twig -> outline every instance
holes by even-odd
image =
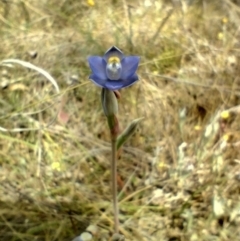
[[[160,32],[164,26],[167,22],[168,20],[171,16],[174,10],[175,9],[170,9],[172,10],[168,11],[167,15],[163,20],[156,31],[151,40],[152,43],[154,43],[158,36]]]

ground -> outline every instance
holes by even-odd
[[[121,91],[118,116],[122,132],[133,119],[144,117],[135,133],[122,149],[118,161],[118,179],[121,232],[126,240],[151,241],[223,241],[240,239],[240,151],[239,106],[240,100],[239,35],[240,8],[237,1],[224,0],[180,1],[118,1],[90,1],[64,0],[34,1],[15,0],[0,2],[0,31],[1,35],[0,54],[0,96],[0,146],[0,236],[2,241],[38,241],[71,240],[85,231],[89,226],[97,228],[91,240],[109,240],[113,233],[113,220],[110,178],[110,137],[100,100],[101,89],[88,80],[90,72],[86,58],[91,55],[101,55],[114,44],[127,55],[137,55],[141,57],[138,73],[140,80],[134,85]],[[58,85],[53,86],[45,74],[50,74]],[[40,74],[33,66],[37,66],[43,70]]]

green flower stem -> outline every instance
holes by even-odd
[[[118,196],[117,183],[117,140],[119,132],[119,125],[117,117],[114,114],[107,117],[108,121],[108,123],[111,135],[111,147],[112,151],[111,164],[111,176],[112,192],[113,202],[114,220],[114,225],[115,233],[119,233],[119,212],[117,196]]]
[[[106,115],[109,128],[111,136],[112,154],[111,161],[111,176],[112,194],[113,200],[114,222],[114,227],[115,233],[119,233],[119,212],[117,196],[117,191],[118,193],[117,186],[117,140],[119,133],[119,124],[117,116],[118,110],[118,102],[115,93],[109,89],[103,88],[101,94],[101,101],[104,113]]]
[[[111,162],[111,174],[112,194],[113,202],[114,220],[114,227],[115,233],[119,233],[119,212],[117,196],[118,196],[117,183],[117,140],[119,132],[119,125],[117,117],[114,114],[112,115],[107,116],[108,125],[110,130],[111,138],[111,147],[112,151]]]
[[[111,165],[111,176],[112,192],[113,202],[114,220],[114,227],[115,233],[119,233],[119,212],[117,196],[118,196],[117,183],[117,140],[119,132],[119,123],[117,118],[114,114],[107,117],[108,121],[108,123],[111,135],[111,146],[112,150]]]
[[[116,139],[113,135],[112,137],[113,137],[111,141],[112,152],[111,165],[111,176],[112,190],[113,202],[114,220],[114,227],[115,233],[119,233],[119,210],[117,196],[118,196],[117,183],[117,150]]]

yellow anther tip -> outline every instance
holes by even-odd
[[[120,59],[119,58],[114,56],[115,57],[111,57],[108,59],[108,63],[120,63]]]

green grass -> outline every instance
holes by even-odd
[[[129,11],[127,1],[95,1],[95,6],[90,6],[87,1],[66,0],[30,1],[0,1],[0,59],[18,59],[29,62],[43,69],[52,75],[60,87],[59,95],[43,76],[36,72],[14,64],[9,67],[0,66],[0,127],[8,130],[0,132],[0,236],[2,241],[34,240],[39,241],[70,240],[86,230],[89,225],[96,225],[99,229],[92,240],[108,240],[113,231],[113,222],[110,183],[110,136],[100,102],[100,89],[87,80],[90,72],[86,59],[90,55],[103,55],[108,48],[115,44],[127,55],[141,55],[141,62],[138,72],[141,79],[136,85],[122,90],[119,105],[119,120],[122,131],[134,119],[144,117],[137,132],[124,146],[118,163],[119,181],[120,230],[127,240],[205,241],[239,240],[239,182],[240,168],[239,141],[240,137],[239,124],[239,8],[228,0],[207,2],[203,0],[188,6],[172,6],[171,1],[156,1],[150,6],[143,6],[147,1],[131,1]],[[46,125],[55,118],[60,107],[63,119],[59,117],[51,126]],[[42,131],[38,126],[47,126]],[[35,50],[38,56],[32,55]]]

